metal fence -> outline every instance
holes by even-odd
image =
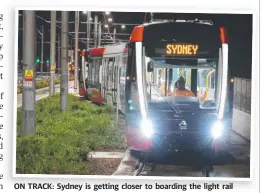
[[[234,107],[238,109],[248,113],[250,114],[251,112],[251,79],[236,78],[235,76],[234,81]]]

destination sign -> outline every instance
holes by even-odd
[[[169,55],[177,55],[192,56],[197,55],[197,54],[199,47],[198,45],[190,44],[167,44],[166,47],[166,54]]]

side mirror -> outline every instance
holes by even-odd
[[[154,70],[154,62],[153,61],[149,61],[147,67],[147,72],[153,72]]]

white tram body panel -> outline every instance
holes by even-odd
[[[104,72],[104,74],[101,81],[102,87],[102,92],[106,103],[110,105],[115,106],[122,112],[124,113],[124,107],[125,85],[126,69],[127,55],[126,44],[120,44],[118,45],[111,45],[105,46],[105,50],[103,56],[103,65],[101,65],[102,70],[100,71]]]

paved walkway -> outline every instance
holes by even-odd
[[[40,100],[49,96],[49,87],[45,87],[47,88],[37,89],[36,92],[36,101]],[[22,92],[21,94],[17,94],[17,108],[22,106]],[[74,81],[70,81],[69,84],[69,93],[75,93],[74,88]],[[55,85],[55,93],[59,93],[60,91],[60,85]]]

